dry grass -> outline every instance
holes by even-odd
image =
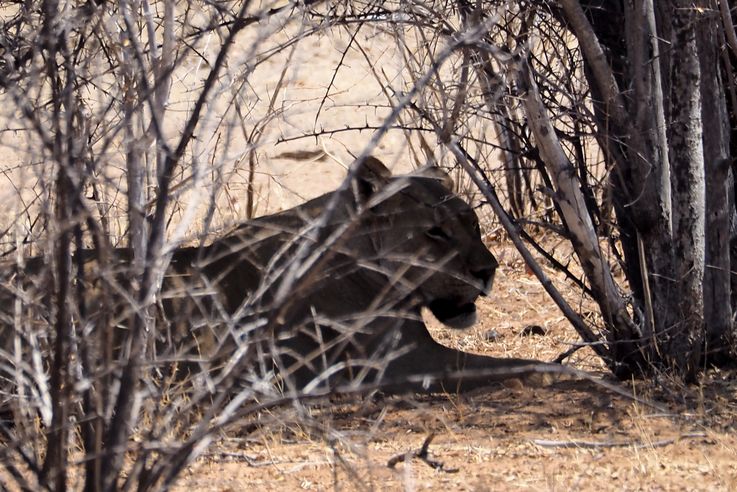
[[[183,474],[177,490],[439,490],[734,490],[737,486],[737,439],[733,434],[737,415],[734,409],[737,392],[737,377],[733,374],[710,373],[699,387],[682,388],[682,402],[667,403],[665,412],[622,397],[587,381],[561,381],[541,387],[525,386],[517,380],[468,395],[439,395],[409,399],[380,397],[353,404],[338,401],[309,409],[313,428],[286,424],[290,415],[275,415],[277,422],[250,432],[233,433]],[[502,263],[492,298],[479,300],[480,322],[471,331],[457,332],[434,327],[435,336],[444,343],[468,350],[495,355],[552,359],[578,338],[506,245],[493,245]],[[430,458],[443,464],[443,470],[437,470],[416,458],[389,468],[386,462],[398,454],[418,450],[429,434],[436,434],[429,448]],[[573,364],[608,378],[598,360],[586,349],[574,356]],[[663,389],[639,382],[625,387],[642,397],[656,399],[663,396]],[[522,336],[525,326],[536,324],[546,329],[545,336]],[[490,329],[497,334],[489,340]]]
[[[683,388],[683,402],[671,404],[665,413],[623,398],[589,382],[564,381],[538,388],[515,382],[466,395],[438,395],[412,399],[376,398],[357,403],[338,402],[308,409],[307,420],[288,408],[256,417],[267,424],[228,434],[181,477],[177,490],[400,490],[404,489],[505,490],[635,489],[640,490],[737,490],[737,440],[734,436],[737,378],[732,374],[709,374],[701,387]],[[284,95],[277,101],[290,112],[266,128],[263,140],[255,147],[258,158],[256,197],[257,214],[285,209],[337,186],[345,171],[335,160],[322,158],[320,151],[326,149],[345,163],[370,140],[370,131],[343,133],[276,144],[280,141],[319,130],[380,123],[387,109],[371,67],[359,52],[351,49],[332,89],[327,89],[350,36],[343,32],[310,40],[293,57]],[[490,246],[502,263],[492,298],[479,300],[480,321],[472,331],[452,332],[435,326],[435,336],[443,343],[479,353],[551,360],[578,338],[509,245],[496,242]],[[214,120],[201,130],[203,143],[195,151],[222,159],[224,181],[217,199],[217,219],[225,224],[242,219],[247,186],[243,170],[247,145],[235,131],[227,149],[215,146]],[[0,188],[0,195],[8,206],[0,216],[2,226],[18,217],[20,197],[27,199],[40,173],[33,140],[26,142],[24,133],[3,132],[6,181]],[[397,75],[405,62],[387,36],[367,30],[358,38],[372,58],[381,61],[382,72],[395,90],[406,89]],[[204,72],[193,61],[176,79],[167,129],[173,132],[178,128]],[[375,153],[397,172],[412,168],[407,136],[396,130],[383,140]],[[260,91],[247,99],[267,102],[287,61],[287,52],[261,63],[254,76]],[[385,465],[391,457],[417,449],[434,432],[429,455],[443,464],[446,471],[436,470],[416,458],[390,468]],[[580,350],[571,361],[574,366],[607,377],[600,362],[587,350]],[[557,275],[550,272],[573,305],[581,311],[594,311]],[[116,186],[108,200],[122,214],[123,185],[115,180],[120,173],[108,176]],[[663,389],[637,383],[637,395],[658,397]],[[547,331],[540,337],[521,336],[525,326],[538,325]],[[264,117],[259,105],[243,124],[250,129]],[[315,106],[329,93],[331,103],[316,121]],[[122,153],[114,155],[101,163],[117,171]],[[11,127],[17,116],[6,111],[0,117],[4,128]],[[497,155],[490,154],[487,161],[498,172]],[[233,113],[222,121],[237,127]],[[541,440],[558,442],[557,446],[540,446]],[[191,196],[181,195],[182,208]],[[366,101],[381,102],[377,108]]]

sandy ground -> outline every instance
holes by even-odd
[[[276,424],[249,432],[232,431],[184,474],[176,490],[470,490],[735,490],[737,486],[737,448],[735,403],[737,396],[737,376],[727,373],[708,374],[701,386],[682,388],[678,396],[643,382],[622,385],[609,379],[594,356],[582,350],[574,356],[573,366],[585,369],[628,392],[659,403],[657,408],[616,394],[590,381],[570,380],[543,385],[525,385],[517,380],[464,395],[419,396],[413,399],[379,397],[352,404],[339,401],[310,409],[310,425],[292,423],[290,411],[276,416]],[[503,259],[493,297],[480,302],[480,323],[469,331],[455,332],[435,327],[435,336],[444,343],[466,350],[500,356],[522,356],[551,360],[577,338],[519,262],[514,259],[508,246],[493,247]],[[416,457],[388,466],[389,462],[419,449],[430,435],[428,458],[436,467]],[[522,336],[525,327],[535,323],[546,330],[545,336]],[[667,394],[671,403],[662,403]]]
[[[652,408],[587,381],[562,381],[542,386],[526,386],[518,381],[465,395],[440,395],[407,399],[377,397],[356,403],[338,402],[309,408],[311,425],[299,424],[288,409],[261,416],[277,423],[248,431],[234,429],[184,473],[175,491],[307,490],[737,490],[737,439],[734,435],[737,380],[734,374],[709,374],[701,386],[685,388],[663,408]],[[373,66],[356,50],[350,50],[331,86],[332,77],[350,40],[346,34],[305,40],[297,51],[285,51],[260,63],[242,94],[247,116],[239,120],[232,115],[218,119],[233,87],[242,82],[235,76],[226,83],[198,135],[192,154],[202,162],[217,162],[227,178],[218,197],[217,220],[227,223],[243,219],[247,145],[238,125],[250,130],[264,123],[263,137],[257,142],[257,214],[285,209],[337,186],[352,158],[371,138],[370,130],[332,133],[292,140],[315,131],[377,124],[389,110]],[[578,338],[507,243],[491,240],[500,236],[489,224],[489,244],[502,263],[493,296],[479,301],[480,322],[470,331],[452,332],[438,328],[434,335],[444,343],[478,353],[552,360]],[[176,73],[167,123],[174,137],[208,68],[194,58]],[[18,165],[43,162],[21,132],[4,133],[2,147],[7,180],[33,185],[41,173]],[[367,53],[379,61],[381,78],[396,90],[407,89],[398,72],[404,60],[381,33],[367,29],[359,38]],[[417,165],[403,132],[391,131],[374,152],[395,170],[407,170]],[[281,118],[264,124],[265,107],[280,79],[287,60],[291,65],[277,100]],[[591,353],[582,350],[572,358],[571,364],[606,379],[606,373]],[[419,448],[429,436],[435,436],[427,449],[436,467],[412,456],[390,468],[386,463]],[[108,183],[121,186],[119,149],[113,146],[107,163]],[[662,389],[639,383],[622,387],[645,398],[665,396]],[[0,196],[6,205],[30,193],[6,185],[0,187]],[[557,274],[550,272],[577,308],[581,301]],[[528,325],[542,326],[545,336],[522,336]],[[218,143],[218,132],[233,131],[226,147]],[[247,57],[248,40],[241,39],[241,55]],[[327,103],[317,119],[316,110],[323,100]],[[16,216],[19,205],[4,210]],[[215,37],[202,50],[217,45]],[[15,114],[4,114],[6,121],[13,121]],[[109,211],[125,212],[119,204]],[[177,197],[186,205],[188,195]],[[197,232],[197,222],[188,231]]]

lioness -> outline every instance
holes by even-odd
[[[263,351],[270,355],[265,368],[275,370],[289,386],[307,390],[326,384],[380,385],[386,391],[414,391],[465,390],[505,377],[504,369],[529,367],[534,361],[515,359],[500,359],[465,353],[440,345],[432,339],[420,313],[424,305],[444,324],[453,328],[468,328],[476,321],[475,299],[489,293],[498,263],[482,242],[477,217],[469,205],[452,193],[446,185],[450,178],[435,167],[412,175],[394,177],[379,160],[369,157],[359,170],[353,188],[320,196],[296,208],[247,222],[207,247],[177,250],[171,262],[169,280],[174,292],[184,292],[186,284],[216,285],[225,313],[253,326],[266,317],[271,323]],[[178,294],[173,296],[180,317],[172,325],[186,325],[193,317]],[[320,239],[309,235],[332,201],[338,204],[330,213]],[[313,258],[294,259],[306,241]],[[286,273],[290,266],[305,273],[298,283]],[[278,291],[288,289],[290,298],[278,300]]]
[[[378,387],[389,392],[426,392],[467,390],[510,375],[504,371],[534,366],[535,361],[495,358],[465,353],[435,343],[420,315],[424,305],[442,322],[451,328],[467,328],[476,321],[475,299],[490,292],[497,262],[481,241],[478,219],[472,208],[448,189],[448,176],[436,169],[394,177],[379,160],[369,157],[358,170],[352,186],[317,198],[295,208],[244,223],[207,246],[175,249],[162,285],[155,336],[160,357],[185,359],[188,373],[233,367],[233,360],[246,358],[249,364],[239,365],[245,379],[276,382],[288,390],[308,392],[337,386],[357,389]],[[118,249],[117,256],[125,267],[131,253]],[[94,324],[95,315],[88,314],[87,326]],[[128,318],[118,315],[118,324]]]

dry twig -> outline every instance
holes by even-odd
[[[448,473],[456,473],[460,470],[456,468],[446,468],[442,462],[431,459],[428,456],[428,452],[429,446],[435,436],[435,433],[431,433],[424,441],[420,449],[397,454],[388,460],[387,467],[394,468],[398,463],[408,461],[413,458],[418,458],[433,468]]]
[[[662,447],[670,445],[682,440],[691,439],[705,438],[707,434],[701,433],[686,433],[677,437],[650,442],[613,441],[609,440],[600,442],[596,441],[564,441],[536,439],[531,442],[538,446],[549,448],[580,448],[591,449],[621,447],[631,447],[636,449]]]

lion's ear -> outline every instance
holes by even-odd
[[[392,175],[390,170],[378,159],[372,156],[368,156],[357,170],[356,177],[356,181],[358,186],[358,190],[365,199],[386,185],[389,181]]]
[[[439,167],[432,165],[427,165],[418,169],[412,173],[413,176],[424,177],[439,180],[445,188],[452,191],[455,186],[453,179],[449,174]]]

